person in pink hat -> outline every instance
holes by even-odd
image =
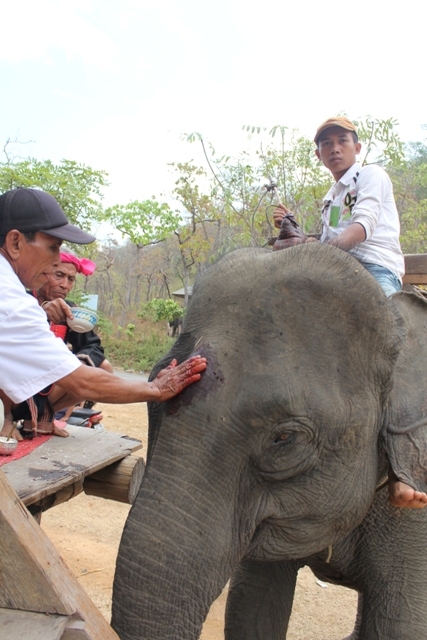
[[[99,336],[92,330],[82,333],[74,331],[67,326],[67,318],[73,318],[70,309],[76,304],[66,298],[75,286],[77,275],[81,274],[87,277],[93,274],[96,268],[96,263],[86,258],[81,258],[69,252],[60,252],[60,263],[55,271],[50,274],[45,284],[37,291],[32,292],[46,313],[52,331],[69,345],[73,353],[84,363],[95,367],[99,367],[111,373],[114,371],[111,364],[105,357],[104,351]]]
[[[74,331],[67,325],[67,318],[73,318],[70,309],[76,304],[66,298],[75,286],[77,274],[81,274],[87,277],[93,274],[96,268],[96,263],[86,258],[81,258],[70,252],[60,252],[60,262],[56,270],[51,273],[43,286],[37,291],[31,292],[46,313],[50,328],[56,336],[62,339],[81,362],[89,366],[98,367],[113,374],[113,367],[106,357],[99,337],[93,329],[82,333]],[[13,408],[12,415],[14,420],[27,420],[27,431],[32,431],[29,400]],[[38,417],[44,416],[48,422],[52,422],[52,413],[47,406],[46,413],[47,396],[43,393],[38,393],[32,399],[37,408]],[[53,422],[53,429],[56,435],[67,435],[67,431],[57,431],[57,427],[62,429],[75,406],[73,405],[61,411]],[[94,402],[88,401],[88,406],[93,406]]]

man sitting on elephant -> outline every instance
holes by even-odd
[[[391,180],[385,171],[377,165],[362,166],[355,160],[361,149],[355,125],[345,117],[339,116],[328,119],[319,126],[314,137],[317,158],[332,172],[335,182],[323,200],[322,217],[323,232],[320,240],[352,254],[373,276],[388,296],[400,290],[404,273],[404,258],[399,242],[400,226],[399,217],[394,198]],[[281,250],[300,243],[316,241],[302,232],[290,210],[281,203],[273,212],[274,225],[281,230],[272,250]],[[401,481],[390,471],[390,501],[393,506],[423,508],[427,505],[427,494],[416,491]]]

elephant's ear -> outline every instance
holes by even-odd
[[[413,293],[399,292],[389,300],[398,319],[405,325],[405,338],[397,360],[386,426],[384,431],[385,445],[392,468],[398,478],[415,489],[421,491],[427,491],[427,338],[427,299]]]

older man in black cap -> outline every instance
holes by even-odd
[[[0,397],[5,405],[5,414],[10,415],[11,403],[21,403],[44,389],[52,413],[88,397],[96,401],[115,403],[126,403],[167,400],[179,393],[187,386],[200,379],[200,374],[206,367],[206,359],[198,355],[178,365],[175,360],[151,382],[128,382],[99,369],[84,366],[49,329],[45,313],[32,296],[27,295],[25,288],[39,289],[60,262],[59,250],[63,240],[79,244],[87,244],[96,240],[93,236],[70,224],[56,200],[49,194],[39,190],[20,188],[0,195]],[[34,433],[38,434],[37,411],[34,407],[31,414]],[[2,435],[12,426],[6,421]]]

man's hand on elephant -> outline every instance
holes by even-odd
[[[63,299],[59,298],[51,301],[47,301],[42,304],[42,307],[46,313],[48,318],[49,322],[56,324],[66,322],[67,318],[73,319],[73,315],[70,308],[70,307]]]
[[[195,356],[178,365],[176,359],[172,360],[168,367],[160,371],[152,383],[158,389],[159,393],[158,401],[164,401],[169,399],[180,393],[183,389],[201,379],[201,373],[206,369],[207,363],[206,358],[199,356]]]
[[[273,212],[273,215],[274,225],[276,228],[280,228],[283,219],[286,214],[290,214],[291,212],[286,206],[281,203],[277,207]]]

